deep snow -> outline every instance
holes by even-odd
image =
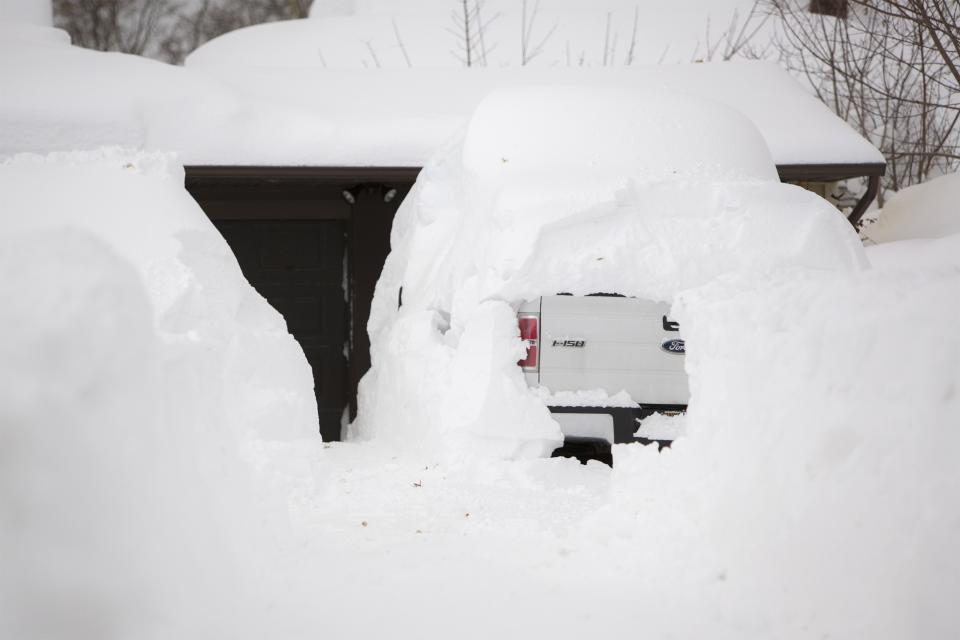
[[[395,217],[389,256],[376,289],[369,322],[372,368],[360,384],[358,420],[349,427],[352,438],[388,438],[397,447],[443,443],[444,455],[538,455],[555,447],[561,437],[540,402],[534,402],[515,363],[524,350],[516,337],[515,309],[522,302],[561,292],[576,294],[612,292],[672,303],[677,294],[727,275],[792,268],[847,272],[864,267],[865,259],[857,236],[833,207],[807,190],[780,183],[764,140],[749,120],[728,107],[666,92],[615,89],[583,91],[578,87],[536,87],[493,93],[479,106],[464,134],[427,166]],[[396,308],[402,286],[404,307]]]
[[[611,163],[580,138],[531,160],[524,132],[577,113],[548,105],[535,120],[506,119],[494,99],[465,136],[431,163],[399,216],[372,326],[379,370],[364,384],[366,415],[352,429],[374,441],[319,444],[307,365],[279,317],[244,281],[229,249],[182,187],[182,168],[172,156],[115,150],[19,157],[0,168],[0,636],[20,638],[236,638],[554,636],[947,638],[960,633],[958,566],[960,377],[960,236],[883,244],[863,251],[841,216],[808,192],[776,183],[771,165],[783,150],[821,153],[832,125],[815,114],[784,129],[777,106],[742,83],[731,86],[759,109],[748,121],[718,105],[685,106],[667,94],[628,98],[654,115],[692,109],[684,135],[640,129],[666,163],[656,182],[635,179],[650,167],[600,129]],[[359,164],[366,157],[421,160],[434,149],[385,142],[400,128],[416,142],[426,121],[459,128],[478,95],[414,118],[385,121],[354,149],[335,130],[350,119],[317,118],[303,82],[304,102],[279,110],[203,77],[124,56],[76,51],[47,31],[23,30],[0,45],[2,153],[115,143],[180,149],[189,161],[247,158],[263,163],[319,160],[330,149]],[[679,426],[687,435],[663,454],[634,445],[614,447],[615,467],[538,458],[558,438],[554,423],[514,366],[519,348],[510,301],[575,280],[584,292],[612,279],[638,293],[672,300],[687,343],[693,402]],[[747,67],[755,80],[767,67],[729,65],[710,70],[718,86]],[[378,86],[407,88],[447,77],[413,74]],[[327,95],[368,85],[330,74]],[[399,282],[414,282],[405,312],[394,313]],[[876,158],[870,145],[836,143],[834,150]],[[717,161],[691,169],[687,144]],[[681,84],[708,67],[671,69]],[[567,158],[594,162],[595,172],[564,164]],[[507,130],[517,149],[488,135]],[[457,254],[436,251],[451,239]]]
[[[374,367],[361,384],[360,415],[349,433],[372,443],[333,446],[328,459],[345,460],[330,504],[349,499],[349,512],[320,509],[348,529],[359,520],[364,543],[375,548],[391,614],[428,636],[455,625],[466,638],[510,632],[576,637],[586,632],[664,637],[951,637],[959,627],[951,602],[960,587],[960,563],[951,549],[960,530],[960,473],[952,463],[960,445],[960,345],[954,329],[960,319],[960,276],[955,257],[960,235],[943,238],[925,261],[915,261],[916,245],[885,251],[873,268],[848,223],[821,199],[774,180],[769,152],[748,121],[723,107],[661,93],[593,93],[585,105],[558,90],[497,93],[481,105],[463,136],[427,166],[398,215],[370,321]],[[666,452],[631,444],[614,447],[614,469],[555,460],[497,461],[504,455],[522,458],[550,445],[546,422],[524,389],[512,361],[522,350],[507,325],[513,303],[555,291],[614,291],[672,301],[686,341],[692,396],[688,415],[645,426],[685,434]],[[578,128],[589,101],[613,98],[623,110],[646,114],[640,123],[615,117]],[[510,614],[476,618],[462,602]],[[420,602],[426,593],[446,612],[433,624],[434,604]],[[382,471],[371,471],[368,456],[391,461]],[[680,134],[671,125],[679,112],[688,116]],[[516,438],[512,447],[502,438],[507,425]],[[397,572],[412,589],[395,590]],[[411,460],[435,461],[419,470]],[[402,284],[404,306],[395,305]]]
[[[936,177],[926,182],[908,187],[892,194],[882,209],[871,213],[871,221],[863,226],[862,234],[872,242],[879,243],[901,240],[935,239],[960,232],[960,210],[956,196],[960,191],[960,172]]]
[[[824,270],[799,263],[761,273],[748,267],[683,292],[678,310],[688,344],[694,398],[683,438],[664,454],[635,445],[614,447],[614,468],[562,459],[504,460],[468,458],[445,462],[435,449],[395,448],[387,440],[317,446],[318,438],[241,428],[223,415],[227,401],[288,385],[288,394],[268,393],[261,424],[307,426],[309,416],[291,418],[310,376],[276,316],[240,282],[236,264],[179,185],[171,158],[106,151],[27,158],[0,167],[4,218],[2,273],[0,540],[0,619],[5,636],[22,638],[145,637],[170,638],[463,637],[519,636],[574,638],[590,634],[691,638],[954,637],[960,625],[957,615],[960,476],[957,467],[960,369],[958,235],[925,244],[895,242],[873,268]],[[209,387],[219,369],[251,381],[242,392]],[[247,359],[230,366],[214,335],[231,336]],[[806,236],[814,243],[840,233],[828,224]],[[268,377],[247,378],[254,357]]]
[[[183,170],[171,155],[106,150],[18,157],[0,165],[0,328],[0,637],[18,638],[239,637],[260,618],[237,618],[230,613],[248,606],[249,596],[268,583],[273,549],[288,529],[285,511],[287,484],[279,494],[269,478],[280,456],[289,470],[315,441],[317,417],[310,369],[280,316],[246,283],[228,246],[183,188]]]
[[[5,90],[0,106],[0,157],[26,152],[49,152],[112,145],[178,153],[184,164],[316,166],[421,166],[463,127],[476,105],[492,90],[527,85],[581,85],[587,93],[595,87],[654,88],[688,93],[724,103],[745,113],[760,130],[778,164],[883,162],[879,152],[776,65],[761,63],[680,64],[647,67],[567,68],[408,69],[328,70],[292,65],[258,68],[241,63],[244,42],[215,49],[215,54],[190,59],[186,69],[123,54],[94,52],[67,45],[65,33],[43,28],[0,25],[0,85]],[[280,45],[289,46],[291,41],[281,34]]]

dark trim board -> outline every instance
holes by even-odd
[[[234,183],[252,180],[271,183],[318,182],[414,182],[422,167],[384,167],[362,166],[354,167],[264,166],[190,165],[185,167],[187,185],[201,181],[205,183],[215,182]],[[781,180],[835,181],[858,177],[885,176],[886,163],[834,163],[830,164],[778,164],[777,170]]]
[[[282,184],[304,182],[311,183],[390,182],[413,183],[421,170],[421,167],[324,167],[302,166],[258,166],[190,165],[185,167],[186,181],[188,187],[193,183],[203,182],[208,184],[213,182],[232,183],[251,181]]]
[[[886,163],[858,163],[856,164],[787,164],[777,165],[777,170],[781,181],[796,181],[831,182],[860,177],[885,176]]]
[[[796,182],[800,181],[815,182],[832,182],[861,177],[867,177],[867,189],[848,215],[848,220],[854,228],[858,228],[862,217],[871,203],[876,197],[879,190],[880,178],[885,175],[886,163],[866,163],[862,164],[777,165],[780,180],[784,182]]]

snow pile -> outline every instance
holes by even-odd
[[[876,221],[864,227],[863,234],[874,242],[881,243],[899,240],[930,238],[939,238],[960,232],[960,172],[938,177],[924,183],[908,187],[893,194],[882,210],[877,213]]]
[[[349,585],[323,619],[333,634],[379,635],[384,627],[416,629],[418,636],[487,638],[505,634],[567,638],[632,636],[734,639],[843,637],[860,639],[955,638],[960,630],[960,560],[955,552],[960,529],[960,340],[960,235],[937,240],[889,243],[866,250],[872,268],[842,271],[799,267],[760,273],[745,269],[681,293],[674,312],[684,329],[693,394],[688,415],[644,419],[642,433],[684,436],[663,452],[633,444],[614,446],[614,468],[559,459],[436,465],[429,452],[392,446],[337,444],[325,455],[326,490],[311,497],[304,510],[303,545],[323,561],[323,584]],[[475,616],[477,602],[498,615]]]
[[[171,156],[110,151],[18,157],[0,166],[0,207],[5,213],[0,256],[0,421],[0,549],[7,562],[0,578],[0,625],[4,637],[202,637],[243,637],[257,618],[231,615],[244,607],[252,585],[269,584],[264,572],[284,534],[284,502],[261,476],[254,482],[249,463],[275,470],[281,459],[290,474],[298,456],[265,455],[264,449],[308,448],[318,437],[310,368],[281,318],[245,281],[229,248],[182,187],[182,169]]]
[[[615,474],[630,477],[603,527],[622,521],[623,513],[636,513],[636,525],[680,512],[697,526],[679,534],[655,524],[636,543],[657,546],[669,557],[689,547],[708,550],[702,571],[714,579],[703,586],[714,608],[758,637],[820,637],[826,633],[859,638],[952,637],[960,624],[953,603],[960,590],[960,562],[953,550],[960,530],[960,474],[954,461],[960,449],[960,341],[954,328],[960,323],[960,271],[953,261],[919,268],[907,261],[840,276],[801,270],[769,277],[731,277],[682,294],[676,311],[687,343],[692,400],[685,422],[688,435],[662,458],[615,452]],[[655,486],[666,504],[652,505],[653,498],[629,494],[629,487]],[[960,250],[960,235],[948,239],[955,253]]]
[[[505,456],[548,452],[560,435],[537,396],[528,390],[515,363],[521,351],[512,305],[547,294],[607,291],[671,302],[678,293],[728,274],[800,268],[849,273],[866,265],[858,239],[832,207],[806,190],[779,183],[764,140],[745,117],[723,106],[667,93],[617,89],[585,92],[574,86],[496,92],[479,107],[463,137],[428,165],[397,215],[391,238],[392,248],[376,290],[370,322],[373,367],[361,384],[359,417],[350,430],[352,437],[440,443],[447,453],[470,451]],[[397,309],[401,286],[403,306]]]

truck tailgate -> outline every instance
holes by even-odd
[[[686,404],[690,396],[679,332],[669,322],[669,305],[641,299],[615,296],[581,296],[555,295],[541,298],[539,383],[554,391],[568,391],[602,389],[612,395],[624,389],[639,404]]]

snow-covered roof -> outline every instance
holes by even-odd
[[[727,104],[748,116],[760,130],[776,164],[842,164],[883,163],[882,155],[873,146],[805,90],[787,72],[772,64],[741,62],[606,68],[433,68],[342,70],[284,67],[249,68],[218,57],[198,57],[183,69],[132,56],[83,50],[30,32],[17,32],[0,40],[0,84],[5,90],[0,107],[0,154],[93,148],[105,144],[178,152],[186,164],[200,165],[349,166],[420,166],[460,129],[481,99],[496,88],[526,85],[574,85],[586,92],[597,86],[641,87],[689,94]]]
[[[710,50],[722,57],[726,32],[734,25],[741,26],[749,20],[750,44],[762,50],[769,41],[771,21],[765,21],[761,12],[753,11],[754,0],[549,0],[543,2],[511,0],[485,0],[469,3],[473,63],[492,67],[519,66],[521,61],[532,66],[617,66],[689,61],[710,58]],[[243,67],[261,66],[314,67],[332,69],[462,67],[464,58],[464,6],[457,0],[360,0],[341,2],[324,0],[312,3],[311,19],[272,23],[231,32],[207,44],[194,54],[194,59],[218,57]],[[525,26],[527,35],[525,48],[520,33]]]

